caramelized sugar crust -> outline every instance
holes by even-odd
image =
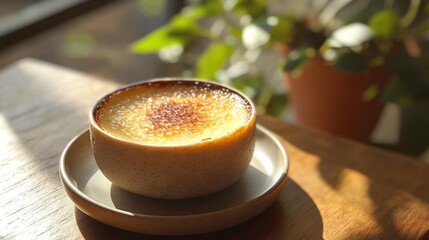
[[[247,100],[228,89],[212,84],[203,82],[177,81],[172,82],[162,81],[149,83],[128,88],[112,95],[99,104],[95,111],[95,119],[99,126],[110,134],[123,139],[143,144],[156,145],[184,145],[219,138],[228,134],[247,124],[251,119],[252,109]]]

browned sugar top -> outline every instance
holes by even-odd
[[[96,111],[96,120],[99,125],[110,134],[123,139],[143,144],[158,145],[184,145],[221,137],[235,130],[249,122],[251,113],[250,104],[240,96],[230,90],[213,85],[204,86],[187,84],[170,86],[158,85],[157,84],[134,87],[113,95],[101,104]]]

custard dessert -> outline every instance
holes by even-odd
[[[216,85],[208,83],[180,82],[170,83],[159,82],[130,88],[111,96],[103,101],[96,110],[95,118],[100,127],[113,136],[129,141],[143,144],[165,146],[185,145],[220,138],[247,124],[251,118],[251,106],[245,99],[226,88],[220,88]],[[202,88],[201,84],[207,85]]]

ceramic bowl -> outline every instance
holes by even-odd
[[[163,199],[181,199],[192,198],[213,193],[226,188],[238,180],[245,172],[252,158],[255,145],[256,116],[254,107],[251,101],[241,93],[233,89],[216,83],[199,80],[173,79],[158,79],[127,86],[117,90],[101,98],[90,111],[89,116],[91,146],[97,165],[105,177],[118,187],[131,192],[145,196]],[[206,89],[227,91],[245,103],[249,121],[224,135],[206,140],[188,144],[176,144],[168,145],[146,144],[115,136],[101,126],[97,120],[97,113],[112,97],[125,94],[131,91],[140,91],[144,92],[147,86],[156,86],[161,89],[184,85],[208,88]]]

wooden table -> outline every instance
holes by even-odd
[[[317,132],[298,128],[269,117],[260,117],[259,122],[279,135],[289,155],[291,163],[288,181],[274,204],[256,218],[232,228],[223,231],[191,237],[205,239],[417,239],[429,238],[429,166],[411,158]],[[61,186],[58,174],[58,164],[61,152],[72,138],[87,128],[86,114],[97,98],[119,86],[116,82],[99,79],[36,60],[26,59],[14,64],[0,72],[0,239],[165,239],[161,237],[150,236],[128,232],[110,227],[87,216],[75,207]]]

